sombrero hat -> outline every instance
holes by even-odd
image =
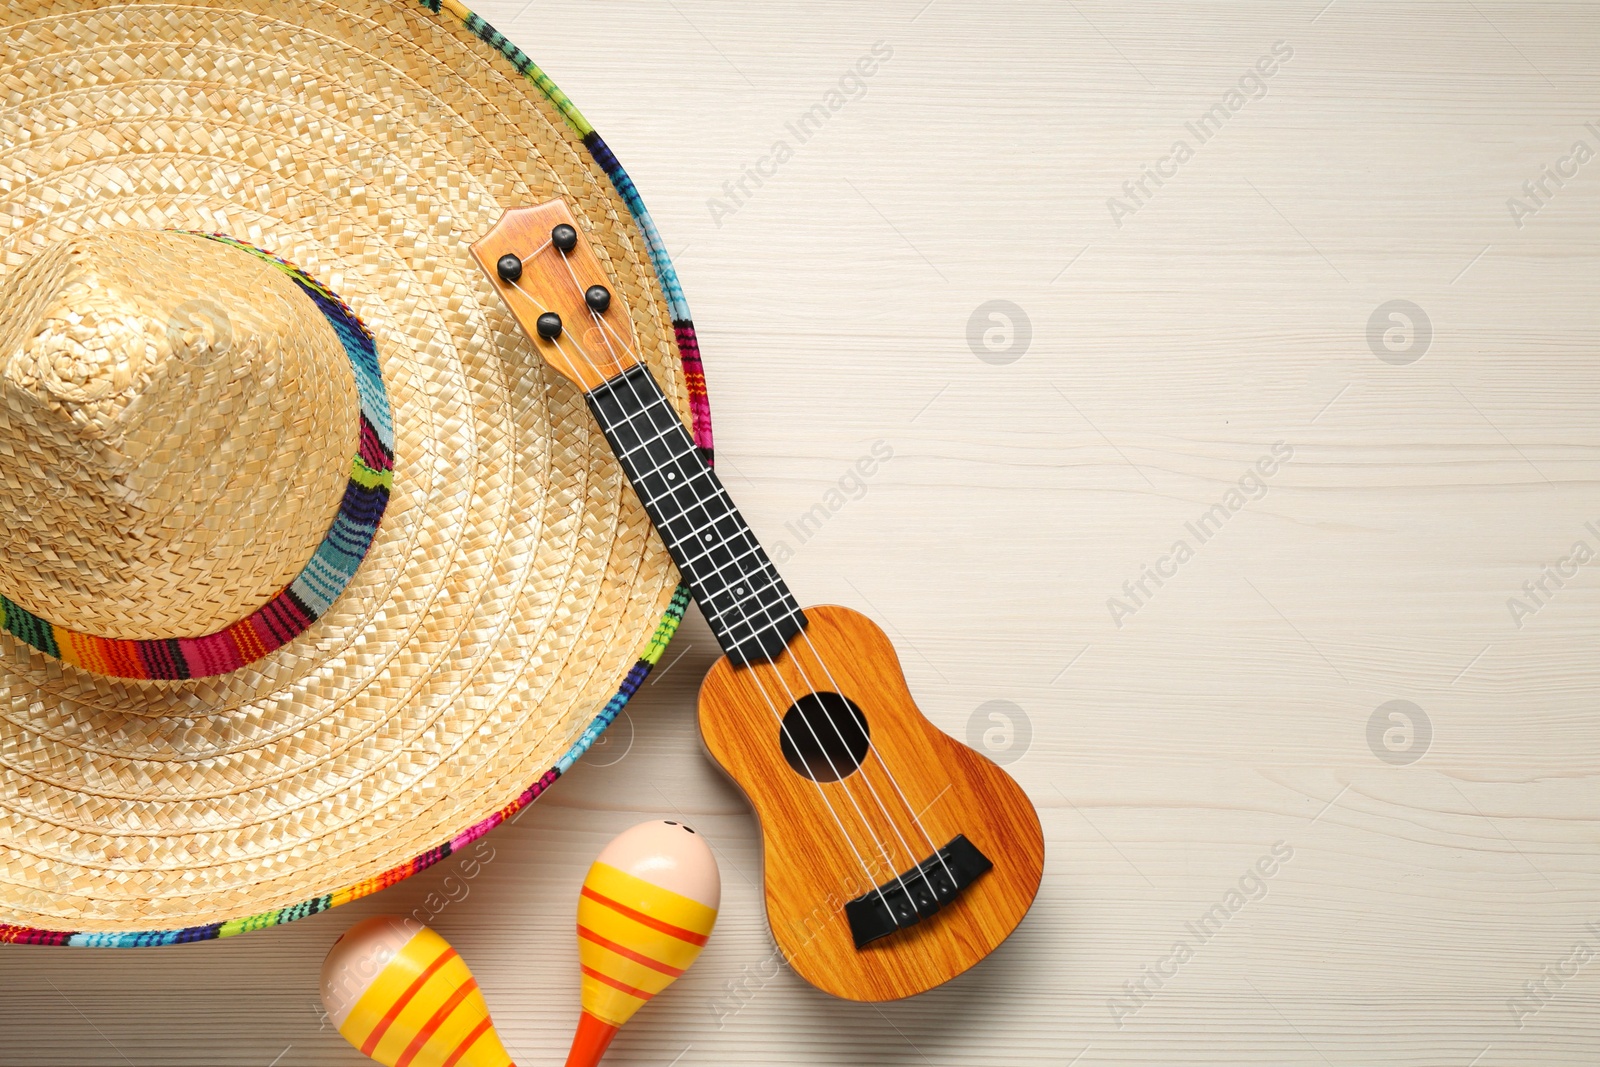
[[[692,326],[664,250],[625,172],[579,112],[526,56],[454,0],[201,0],[181,5],[93,0],[11,0],[0,15],[0,903],[0,941],[118,946],[202,940],[280,924],[370,894],[444,858],[528,805],[588,748],[657,661],[688,603],[675,571],[576,390],[547,372],[466,250],[510,206],[565,199],[630,311],[642,355],[708,449],[711,435]]]

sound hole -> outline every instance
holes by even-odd
[[[858,707],[846,697],[834,692],[812,693],[795,702],[784,715],[779,745],[787,762],[798,774],[820,782],[838,781],[854,772],[865,758],[870,746],[867,722]]]

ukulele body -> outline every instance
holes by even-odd
[[[708,752],[751,802],[762,829],[766,903],[771,932],[790,966],[814,987],[856,1002],[893,1000],[917,994],[949,980],[984,958],[1010,934],[1028,910],[1041,882],[1044,848],[1039,819],[1022,789],[997,765],[929,724],[911,698],[895,651],[885,634],[864,615],[839,606],[806,608],[806,632],[773,662],[737,667],[725,656],[712,667],[699,692],[699,727]],[[858,948],[844,906],[932,856],[961,834],[993,864],[932,915]],[[865,721],[872,748],[862,764],[841,780],[817,782],[794,767],[785,752],[779,723],[796,698],[813,691],[835,690],[854,704]],[[789,719],[791,730],[802,735],[819,726],[826,740],[838,737],[829,718],[814,713]],[[856,851],[840,837],[842,820]]]

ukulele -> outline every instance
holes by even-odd
[[[699,727],[707,752],[749,799],[762,830],[767,914],[772,933],[789,966],[812,985],[841,998],[876,1002],[915,995],[955,977],[991,953],[1021,921],[1037,892],[1044,863],[1039,819],[1021,787],[994,763],[931,725],[914,704],[893,647],[881,629],[858,612],[833,605],[801,609],[658,384],[637,357],[630,318],[566,205],[560,201],[510,211],[470,249],[547,365],[579,388],[724,652],[700,688]]]

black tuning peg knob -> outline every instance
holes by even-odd
[[[571,225],[563,223],[555,226],[551,232],[551,240],[555,247],[563,253],[571,252],[577,245],[577,231]]]
[[[587,305],[596,313],[604,313],[610,308],[612,297],[610,291],[603,285],[595,285],[588,288],[584,294]]]
[[[547,312],[540,315],[536,321],[536,329],[541,338],[553,342],[562,334],[563,324],[561,317],[553,312]]]
[[[523,264],[521,259],[515,255],[509,253],[499,258],[497,262],[497,273],[501,280],[507,283],[514,283],[519,280],[523,272]]]

